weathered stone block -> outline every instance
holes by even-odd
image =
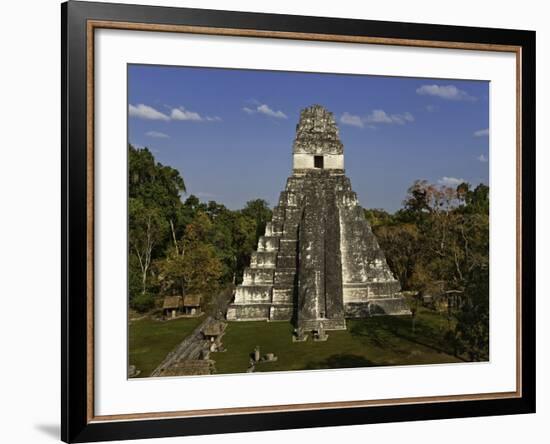
[[[297,253],[297,240],[291,239],[281,239],[279,243],[279,254],[286,255],[296,255]]]
[[[348,318],[362,318],[370,316],[369,307],[369,302],[349,302],[344,304],[345,308],[345,316]]]
[[[257,251],[262,252],[266,251],[268,252],[277,251],[279,250],[279,246],[280,238],[275,236],[262,236],[259,238]]]
[[[285,224],[290,227],[290,224],[298,226],[302,216],[302,208],[298,207],[294,208],[290,207],[285,209]]]
[[[271,301],[272,285],[267,285],[261,286],[257,285],[251,286],[246,286],[242,285],[237,287],[235,294],[235,304],[249,304],[266,303],[270,303]]]
[[[292,253],[288,254],[279,253],[277,256],[277,268],[294,268],[295,270],[297,263],[297,257],[296,253]]]
[[[255,268],[253,269],[249,268],[244,271],[242,286],[266,285],[272,285],[275,269]]]
[[[285,284],[293,286],[295,284],[296,270],[295,268],[290,268],[288,269],[276,269],[274,275],[274,284],[277,285],[285,285]]]
[[[274,268],[276,263],[276,259],[277,251],[271,251],[267,252],[263,251],[257,251],[252,253],[251,258],[251,264],[250,268]]]
[[[293,313],[293,304],[289,304],[285,305],[271,305],[269,319],[275,321],[281,321],[285,320],[286,321],[291,320]]]
[[[260,305],[255,305],[249,304],[247,305],[230,305],[228,309],[227,318],[229,320],[238,321],[269,320],[270,304]]]
[[[290,286],[286,287],[274,287],[272,291],[272,300],[273,304],[293,304],[294,292],[294,287],[293,282]]]

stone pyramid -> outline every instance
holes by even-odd
[[[379,314],[411,314],[400,292],[400,285],[393,275],[358,202],[344,171],[343,147],[333,115],[319,104],[302,110],[293,147],[293,170],[274,210],[272,220],[267,224],[264,236],[260,237],[257,249],[252,255],[250,267],[245,270],[242,284],[237,287],[233,301],[228,308],[226,319],[236,321],[259,320],[292,320],[299,331],[312,331],[346,329],[345,318],[356,318]]]

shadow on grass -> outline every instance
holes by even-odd
[[[366,367],[375,366],[375,363],[361,356],[353,354],[335,354],[337,355],[332,355],[325,359],[320,361],[316,361],[307,363],[303,370],[323,369],[346,368]]]
[[[414,334],[412,331],[411,317],[391,316],[376,316],[364,320],[353,325],[349,332],[354,336],[364,338],[381,348],[390,349],[395,349],[395,345],[383,338],[395,338],[422,346],[433,350],[439,353],[454,355],[452,347],[445,339],[441,332],[435,328],[419,319],[417,321]],[[464,361],[466,360],[456,355],[456,358]]]
[[[384,323],[379,321],[375,318],[371,318],[365,321],[359,321],[353,324],[349,330],[349,331],[352,336],[364,339],[369,343],[383,349],[388,349],[393,348],[387,337],[389,332],[388,326]]]

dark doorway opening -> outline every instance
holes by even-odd
[[[314,156],[314,168],[324,169],[324,163],[323,156]]]

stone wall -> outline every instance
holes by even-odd
[[[314,169],[314,154],[309,154],[299,153],[293,155],[293,170]],[[324,154],[323,157],[324,169],[335,169],[344,170],[344,159],[343,155],[339,154]]]
[[[295,167],[273,211],[272,220],[267,223],[265,234],[259,239],[257,251],[252,254],[250,265],[245,271],[242,285],[237,287],[233,302],[227,310],[227,320],[293,320],[298,328],[318,330],[321,324],[324,330],[345,328],[345,317],[361,317],[379,314],[405,314],[410,312],[400,292],[400,286],[388,267],[385,257],[366,219],[343,169],[343,147],[339,139],[338,130],[332,114],[318,105],[302,111],[294,145]],[[321,155],[334,161],[335,168],[311,168],[305,159],[312,160],[314,155]]]

